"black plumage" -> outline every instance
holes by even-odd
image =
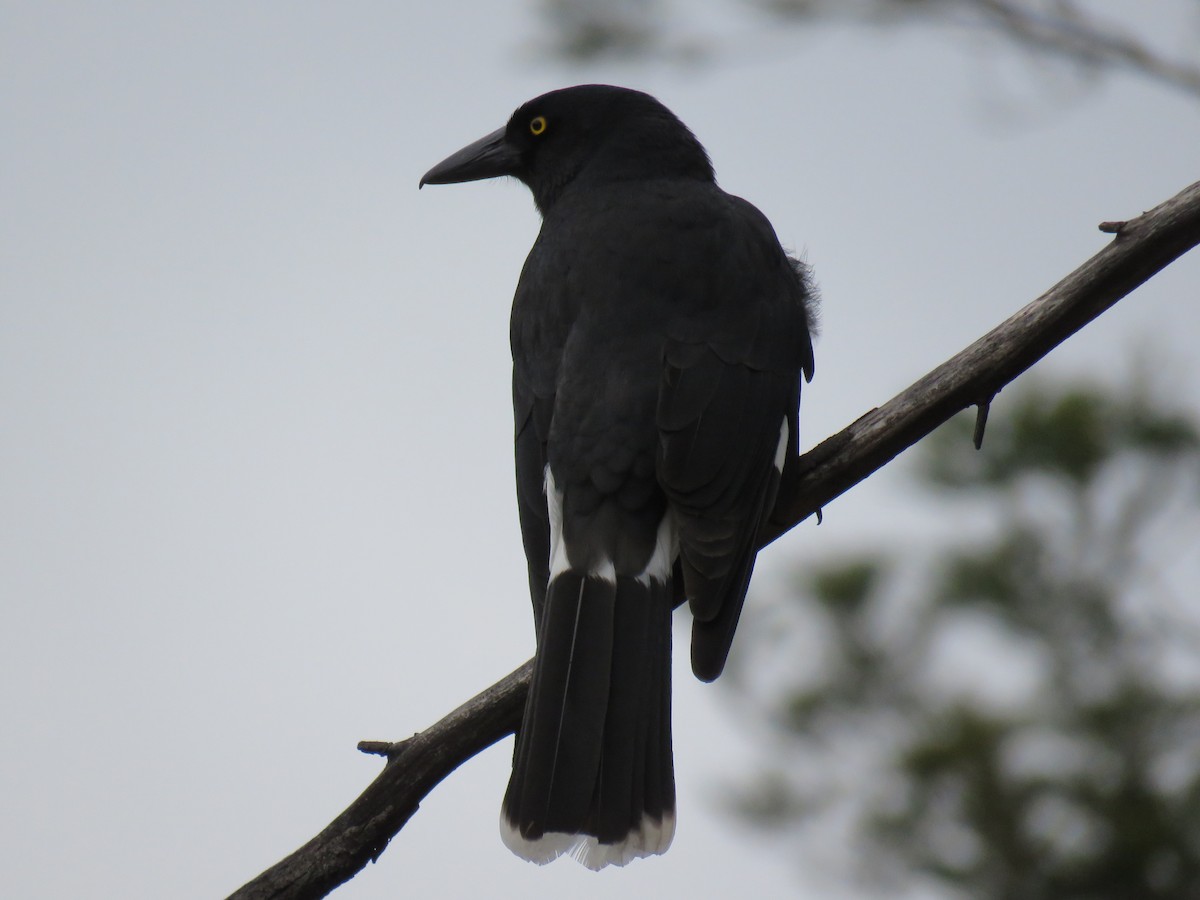
[[[713,680],[725,663],[752,571],[760,532],[795,464],[801,378],[812,378],[811,291],[804,267],[786,255],[766,218],[752,205],[719,189],[704,148],[673,114],[646,93],[591,84],[553,92],[521,105],[504,127],[453,155],[424,176],[422,185],[513,175],[529,187],[544,221],[515,291],[511,322],[518,505],[538,637],[535,670],[502,812],[502,832],[515,853],[542,863],[569,852],[594,869],[666,850],[673,834],[675,801],[670,724],[670,626],[674,599],[685,595],[693,612],[692,667],[698,678]]]

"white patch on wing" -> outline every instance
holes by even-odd
[[[506,846],[519,857],[543,865],[567,853],[590,869],[597,871],[609,865],[623,866],[635,859],[665,853],[671,844],[675,829],[675,817],[673,811],[668,811],[661,821],[644,814],[636,830],[632,831],[620,842],[605,845],[592,835],[551,832],[538,839],[525,839],[502,813],[500,824],[501,837]]]
[[[656,543],[654,551],[644,570],[637,576],[637,580],[647,586],[652,579],[664,585],[670,578],[674,563],[679,554],[678,534],[674,518],[668,508],[664,514],[657,531]]]
[[[782,472],[784,467],[790,430],[786,415],[781,422],[779,443],[778,443],[775,455],[774,464],[777,471]]]
[[[554,476],[548,463],[545,468],[544,491],[546,498],[550,532],[549,563],[549,581],[553,581],[559,575],[570,568],[562,538],[563,493],[557,489]]]

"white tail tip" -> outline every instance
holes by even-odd
[[[669,847],[674,836],[675,820],[673,813],[668,812],[661,821],[647,816],[643,817],[637,829],[629,833],[622,841],[615,843],[602,843],[593,835],[552,832],[533,840],[522,837],[505,816],[501,816],[500,829],[503,842],[517,856],[540,865],[546,864],[567,853],[587,868],[597,871],[609,865],[623,866],[635,859],[664,853]]]

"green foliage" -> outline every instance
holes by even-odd
[[[1178,900],[1200,897],[1200,618],[1169,575],[1200,576],[1200,431],[1194,419],[1136,385],[1123,396],[1086,386],[1027,389],[1008,404],[997,402],[982,453],[972,449],[969,416],[948,424],[920,448],[919,476],[945,522],[991,520],[986,526],[956,528],[924,553],[892,550],[810,567],[797,594],[772,610],[819,648],[819,663],[781,684],[755,688],[748,667],[733,670],[736,688],[760,703],[782,748],[758,781],[739,790],[734,805],[746,819],[773,827],[818,826],[850,814],[857,859],[895,897],[918,879],[950,896],[1003,900]],[[758,667],[797,648],[778,639],[741,655]],[[821,778],[812,773],[841,771],[852,757],[858,774]]]

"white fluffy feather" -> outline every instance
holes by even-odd
[[[674,563],[679,554],[678,535],[674,519],[671,512],[667,509],[658,528],[655,549],[644,570],[637,577],[640,582],[647,585],[652,578],[663,585],[669,580]]]
[[[563,492],[558,490],[550,466],[546,465],[545,470],[544,491],[546,498],[550,532],[549,582],[553,582],[556,577],[571,568],[568,550],[562,536]],[[614,584],[616,580],[615,566],[611,559],[603,559],[586,574]]]

